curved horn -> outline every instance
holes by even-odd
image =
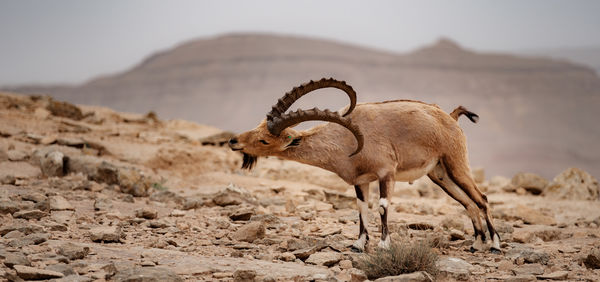
[[[327,79],[323,78],[318,81],[311,81],[300,86],[294,88],[277,101],[279,102],[272,106],[272,110],[267,115],[267,120],[272,120],[273,118],[281,116],[296,100],[312,91],[323,88],[333,87],[344,91],[350,97],[350,106],[343,116],[346,116],[354,110],[356,103],[356,93],[351,86],[345,83],[345,81],[339,81],[332,78]]]
[[[306,121],[317,120],[332,122],[342,125],[352,132],[357,141],[357,150],[351,154],[350,157],[356,154],[362,150],[364,143],[364,138],[358,127],[352,123],[350,118],[342,117],[336,112],[332,112],[328,110],[320,110],[314,107],[313,109],[304,111],[300,109],[274,118],[273,120],[267,121],[267,125],[272,134],[278,136],[284,129],[296,124]]]

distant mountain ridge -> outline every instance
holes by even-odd
[[[466,49],[446,38],[408,54],[397,54],[331,41],[297,37],[257,34],[235,34],[212,38],[195,40],[152,55],[128,71],[98,78],[75,87],[20,87],[16,91],[27,93],[48,93],[58,98],[76,103],[104,105],[122,111],[146,112],[154,109],[162,118],[183,118],[229,130],[242,131],[256,126],[277,99],[291,88],[309,80],[330,77],[345,80],[357,90],[359,102],[399,99],[414,99],[438,104],[447,112],[460,104],[481,115],[481,122],[475,125],[461,121],[468,138],[471,161],[474,166],[483,166],[494,174],[510,175],[521,170],[537,172],[550,178],[569,166],[581,167],[600,177],[600,148],[596,144],[600,137],[597,108],[600,104],[600,78],[588,67],[559,60],[481,53]],[[304,96],[293,108],[318,106],[339,109],[347,103],[343,96],[332,90],[323,90],[316,94]]]

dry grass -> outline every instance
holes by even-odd
[[[377,249],[373,252],[362,256],[358,261],[358,268],[364,271],[369,279],[375,279],[387,276],[391,276],[421,271],[425,271],[433,275],[437,274],[437,270],[435,263],[438,258],[437,254],[431,249],[431,243],[424,241],[407,242],[395,243],[394,241],[389,249]]]

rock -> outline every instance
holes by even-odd
[[[26,235],[33,234],[31,233],[43,232],[43,226],[38,225],[25,222],[18,222],[8,225],[7,225],[0,227],[0,235],[2,235],[3,236],[12,231],[18,231]]]
[[[20,211],[13,213],[13,217],[15,218],[34,219],[38,220],[41,218],[48,216],[48,213],[38,210],[28,210],[26,211]]]
[[[177,276],[177,274],[170,270],[166,268],[160,267],[138,267],[134,268],[130,268],[118,271],[113,278],[115,282],[183,282],[183,279]]]
[[[517,266],[512,270],[515,275],[539,275],[544,273],[544,268],[541,264],[537,263],[533,263],[535,264],[526,264]]]
[[[349,270],[348,271],[351,277],[350,281],[355,282],[361,282],[367,280],[369,280],[368,279],[365,273],[361,270],[354,268],[352,268]]]
[[[256,276],[256,271],[254,270],[236,270],[233,274],[234,281],[238,282],[247,281],[254,281],[254,280]]]
[[[20,195],[22,200],[31,201],[36,203],[40,203],[43,202],[47,200],[47,197],[40,193],[33,192],[29,193]]]
[[[514,242],[521,243],[530,243],[535,238],[534,234],[530,230],[524,229],[517,229],[512,235],[512,239]]]
[[[543,275],[541,275],[537,276],[538,279],[545,280],[567,280],[569,272],[567,271],[558,271]]]
[[[4,199],[0,199],[0,214],[12,214],[19,211],[19,205],[15,202],[10,200]]]
[[[324,190],[325,197],[326,201],[332,204],[333,208],[336,209],[355,209],[357,208],[356,203],[356,197],[352,196],[349,196],[342,193],[332,191]]]
[[[110,199],[106,198],[96,198],[94,201],[94,210],[99,211],[107,211],[112,210],[113,207],[112,202]]]
[[[121,189],[121,193],[126,193],[138,197],[144,197],[149,196],[152,187],[154,182],[149,178],[143,175],[141,171],[133,168],[118,168],[118,183]]]
[[[65,157],[63,153],[59,151],[52,151],[48,153],[42,158],[41,157],[40,163],[41,169],[43,174],[47,176],[63,176],[65,173],[65,169],[64,165],[65,161]]]
[[[555,199],[584,200],[598,200],[600,195],[598,181],[588,173],[577,168],[569,168],[555,177],[545,190],[543,196]]]
[[[535,195],[539,195],[543,192],[545,187],[548,185],[548,181],[542,177],[536,174],[532,173],[521,173],[516,174],[511,180],[511,184],[516,187],[522,187],[527,191]]]
[[[9,242],[8,245],[15,248],[19,248],[30,245],[35,245],[40,244],[47,241],[49,237],[49,235],[45,233],[33,233],[21,238],[14,239]]]
[[[263,238],[265,234],[266,230],[264,222],[258,221],[254,221],[256,222],[251,222],[241,227],[234,233],[231,236],[232,239],[239,241],[249,242],[250,243],[259,238]]]
[[[325,266],[329,267],[334,265],[340,261],[342,260],[343,256],[341,253],[333,252],[318,252],[313,254],[308,257],[305,262],[309,264],[312,264]]]
[[[159,191],[155,192],[150,195],[150,200],[153,201],[164,203],[169,203],[167,202],[172,201],[176,203],[184,203],[185,199],[186,200],[190,198],[184,198],[170,191],[166,190],[162,191]],[[186,209],[190,209],[192,208],[188,208]]]
[[[71,265],[70,265],[63,263],[58,263],[60,264],[55,264],[45,267],[46,270],[50,270],[62,273],[66,277],[73,275],[77,275],[77,274]],[[73,278],[75,277],[70,277]],[[61,278],[64,279],[66,278]]]
[[[551,225],[555,225],[556,222],[553,216],[545,215],[538,211],[526,206],[522,205],[518,205],[516,208],[512,209],[512,215],[518,219],[522,219],[524,223],[528,224]]]
[[[186,211],[182,210],[174,209],[174,211],[173,209],[169,215],[173,217],[182,217],[186,215]]]
[[[561,239],[561,234],[562,234],[560,229],[552,227],[549,227],[534,231],[535,236],[541,239],[546,242]]]
[[[405,274],[394,276],[389,276],[381,278],[375,280],[373,281],[380,282],[431,282],[435,281],[432,276],[428,273],[423,271],[420,271],[416,272]]]
[[[97,242],[101,241],[104,242],[120,242],[120,239],[125,237],[125,235],[119,226],[102,226],[100,227],[95,227],[90,230],[90,237],[92,241]]]
[[[457,240],[463,240],[465,239],[465,235],[462,231],[454,229],[451,229],[450,232],[450,240],[454,241]]]
[[[461,259],[452,257],[446,257],[440,259],[436,262],[436,266],[438,269],[441,276],[446,277],[452,278],[458,280],[468,280],[471,274],[471,270],[473,267],[471,264]]]
[[[238,191],[224,190],[226,191],[219,192],[213,199],[214,204],[221,206],[238,205],[244,202],[241,193],[237,192]]]
[[[89,247],[85,246],[80,246],[70,242],[63,244],[58,247],[58,251],[57,253],[66,257],[70,259],[68,260],[73,260],[82,259],[88,254],[90,250]]]
[[[36,178],[40,176],[41,172],[40,168],[33,166],[27,162],[21,161],[12,162],[0,162],[0,179],[4,182],[12,182],[8,180],[15,179],[21,179]]]
[[[250,208],[241,208],[243,209],[238,209],[229,214],[229,218],[234,221],[246,221],[250,220],[250,219],[255,212],[254,209]]]
[[[442,220],[441,225],[444,229],[450,230],[453,229],[461,231],[465,230],[463,221],[459,219],[461,218],[447,216]]]
[[[548,254],[544,252],[535,251],[529,248],[523,247],[518,246],[506,252],[506,257],[513,259],[516,261],[522,260],[525,263],[536,263],[547,264],[550,258]]]
[[[499,281],[500,280],[506,282],[532,282],[537,281],[537,278],[533,275],[515,275],[517,276],[500,277]]]
[[[163,219],[160,219],[156,220],[151,220],[148,222],[148,226],[152,228],[165,228],[171,226],[171,224],[167,221]]]
[[[51,211],[53,211],[74,210],[73,206],[63,197],[61,196],[52,196],[48,198],[49,202],[49,206]]]
[[[15,252],[17,253],[10,253],[0,254],[0,257],[4,257],[4,262],[3,262],[7,267],[11,268],[16,265],[32,266],[31,265],[31,263],[27,257],[23,254],[19,252]]]
[[[45,108],[53,115],[61,117],[64,117],[75,120],[80,120],[84,117],[82,111],[76,106],[67,102],[62,102],[50,100]]]
[[[600,269],[600,248],[593,248],[585,258],[583,262],[587,268],[594,269]]]
[[[472,171],[473,180],[478,184],[480,184],[484,183],[485,179],[485,170],[482,168],[473,168]]]
[[[5,153],[7,153],[7,156],[8,160],[13,161],[22,161],[26,160],[29,156],[25,151],[19,150],[9,150]]]
[[[135,213],[136,217],[140,218],[151,219],[156,219],[158,216],[158,212],[155,210],[151,208],[147,207],[145,207],[135,210]]]
[[[23,279],[28,280],[38,280],[58,278],[65,277],[62,273],[54,271],[34,268],[32,267],[20,265],[15,265],[14,268],[16,271],[18,276]]]
[[[345,259],[347,260],[341,260],[339,263],[340,268],[343,269],[349,269],[353,267],[353,266],[352,262],[353,261]]]

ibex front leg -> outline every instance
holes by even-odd
[[[383,248],[389,248],[391,243],[389,235],[388,223],[387,222],[389,204],[390,202],[389,197],[394,188],[395,180],[393,175],[388,175],[379,181],[379,189],[380,197],[378,211],[380,215],[381,221],[381,238],[378,247]]]
[[[359,235],[358,239],[352,246],[352,251],[357,252],[364,252],[365,246],[369,239],[367,227],[368,221],[368,211],[369,213],[368,204],[369,184],[368,184],[355,185],[355,189],[357,200],[357,204],[359,211]]]

